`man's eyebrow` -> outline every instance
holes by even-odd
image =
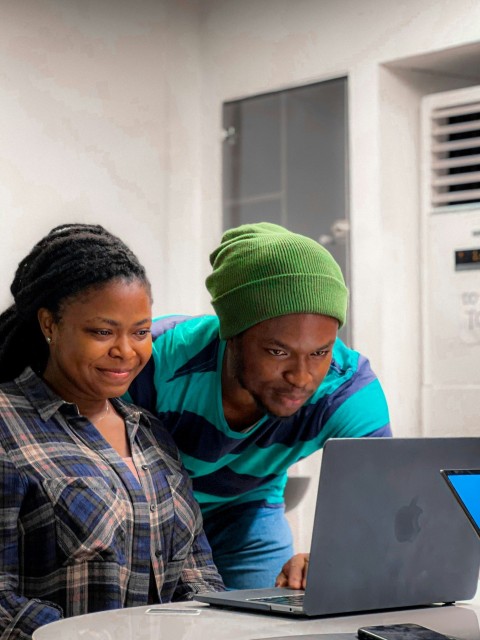
[[[335,339],[330,341],[324,345],[317,348],[317,350],[323,350],[329,348],[333,346],[335,342]]]
[[[277,346],[283,349],[288,350],[291,348],[289,345],[285,344],[279,340],[273,338],[268,341],[270,345],[275,346]],[[312,350],[315,351],[320,351],[329,348],[333,346],[335,342],[335,339],[333,339],[323,345]]]

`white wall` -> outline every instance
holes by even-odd
[[[199,155],[200,116],[199,107],[200,64],[198,53],[199,21],[196,1],[134,0],[0,0],[0,212],[2,269],[0,273],[0,304],[5,307],[10,301],[7,291],[16,265],[42,235],[55,225],[70,221],[95,221],[118,234],[141,256],[152,279],[156,311],[173,311],[197,306],[202,284],[191,267],[202,260],[197,245],[200,222]]]
[[[153,283],[156,311],[202,311],[210,308],[202,282],[208,271],[208,253],[219,241],[221,226],[221,108],[224,101],[345,75],[349,78],[352,257],[352,297],[355,345],[370,358],[385,385],[396,435],[420,433],[419,370],[420,348],[418,154],[418,103],[424,93],[480,83],[479,65],[462,65],[462,47],[472,48],[474,58],[480,42],[480,2],[474,0],[175,0],[0,0],[0,250],[2,257],[0,304],[8,304],[7,289],[17,263],[35,241],[55,224],[73,220],[98,221],[124,238],[145,262]],[[308,547],[313,492],[291,515],[299,548]],[[299,463],[297,473],[313,474],[318,468],[318,460]]]

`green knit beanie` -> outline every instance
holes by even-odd
[[[213,271],[206,279],[206,286],[212,297],[212,304],[220,321],[220,337],[227,340],[254,325],[268,319],[289,314],[300,313],[322,314],[338,319],[340,327],[345,323],[348,294],[340,267],[328,251],[313,239],[293,233],[278,225],[263,222],[243,225],[224,232],[220,246],[209,256]]]

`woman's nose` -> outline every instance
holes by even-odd
[[[110,350],[110,355],[113,357],[119,357],[126,358],[131,356],[135,352],[127,336],[120,336],[115,342],[112,346]]]

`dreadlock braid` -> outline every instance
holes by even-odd
[[[19,375],[28,364],[39,373],[43,372],[48,356],[48,349],[37,318],[39,308],[48,308],[58,322],[64,302],[91,287],[99,286],[113,279],[140,280],[150,291],[150,286],[144,268],[129,248],[118,238],[99,225],[67,224],[55,228],[35,245],[29,254],[19,263],[10,289],[15,303],[0,315],[0,382],[10,380]]]

